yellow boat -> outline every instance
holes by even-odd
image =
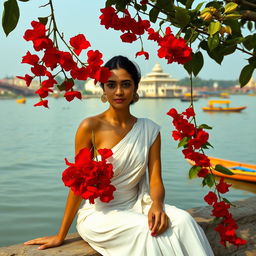
[[[223,98],[230,98],[229,93],[225,92],[221,92],[223,93],[220,93],[220,97]]]
[[[239,112],[246,108],[245,106],[241,107],[231,107],[228,105],[232,102],[229,100],[209,100],[208,102],[208,106],[202,108],[203,111],[212,112]],[[221,106],[215,106],[215,104],[223,104],[227,105],[223,107]]]
[[[211,165],[214,167],[215,165],[219,164],[231,170],[234,174],[235,175],[227,175],[222,173],[215,170],[212,170],[214,175],[233,179],[247,181],[252,182],[256,182],[256,165],[249,164],[243,163],[227,160],[211,157],[209,157]]]
[[[16,102],[20,104],[25,104],[26,102],[26,98],[18,98],[20,99],[16,99]]]

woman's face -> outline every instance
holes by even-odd
[[[121,108],[129,106],[133,99],[135,92],[135,85],[133,80],[131,76],[125,69],[120,68],[111,70],[112,74],[107,83],[104,83],[104,93],[106,94],[108,101],[112,106],[117,108]]]

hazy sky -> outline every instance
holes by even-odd
[[[150,53],[150,59],[146,61],[143,56],[135,59],[135,53],[140,50],[140,45],[139,41],[132,44],[122,43],[119,37],[121,33],[110,29],[106,30],[99,22],[100,8],[104,7],[105,0],[55,0],[54,3],[58,28],[64,33],[67,42],[70,37],[81,33],[85,34],[86,38],[90,41],[92,46],[90,49],[99,50],[103,53],[105,61],[115,55],[125,55],[139,64],[143,75],[150,72],[156,61],[160,63],[165,72],[169,73],[176,78],[182,78],[188,75],[181,65],[175,64],[166,64],[166,60],[159,59],[156,52],[157,47],[154,41],[147,41],[147,35],[144,36],[144,49]],[[26,42],[22,37],[25,30],[31,27],[30,22],[38,17],[43,17],[49,15],[49,11],[48,7],[42,8],[37,8],[42,5],[48,2],[44,0],[31,0],[28,2],[23,2],[19,1],[20,11],[20,21],[16,28],[7,38],[2,30],[0,34],[0,77],[16,75],[23,75],[30,72],[28,64],[21,64],[21,57],[26,54],[27,50],[33,51],[31,46],[31,42]],[[247,56],[244,54],[238,53],[228,57],[223,62],[221,66],[216,63],[205,55],[205,64],[198,77],[208,79],[218,79],[231,80],[238,79],[241,68],[245,65]],[[0,7],[0,14],[3,10],[3,1]]]

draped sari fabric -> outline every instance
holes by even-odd
[[[121,141],[112,148],[113,154],[107,161],[113,163],[114,173],[112,183],[116,188],[114,195],[114,199],[108,203],[104,203],[97,199],[95,200],[95,204],[90,204],[86,201],[82,208],[78,211],[77,229],[81,237],[90,244],[93,248],[104,256],[213,256],[212,251],[203,231],[189,214],[185,211],[169,205],[165,204],[165,210],[170,220],[170,224],[168,230],[156,237],[152,237],[148,225],[148,220],[147,215],[152,202],[148,192],[148,187],[146,179],[146,173],[149,151],[159,132],[160,126],[146,118],[138,118],[132,128]]]

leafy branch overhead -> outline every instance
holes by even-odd
[[[256,67],[256,4],[254,0],[236,0],[201,2],[196,6],[193,0],[179,0],[175,1],[165,0],[138,1],[124,0],[106,0],[106,6],[113,6],[119,11],[123,11],[127,6],[136,13],[142,13],[148,16],[149,20],[161,29],[165,25],[178,28],[177,36],[182,36],[191,46],[195,45],[193,57],[191,61],[185,65],[186,72],[197,76],[204,64],[202,51],[206,52],[210,57],[220,65],[226,56],[232,54],[236,51],[240,51],[244,52],[248,59],[248,63],[241,71],[239,80],[242,87],[249,81]],[[8,0],[4,2],[4,8],[2,20],[2,26],[5,33],[7,35],[14,30],[18,23],[19,17],[19,6],[17,2],[29,2],[29,0]],[[19,3],[20,4],[29,4],[27,3]]]

